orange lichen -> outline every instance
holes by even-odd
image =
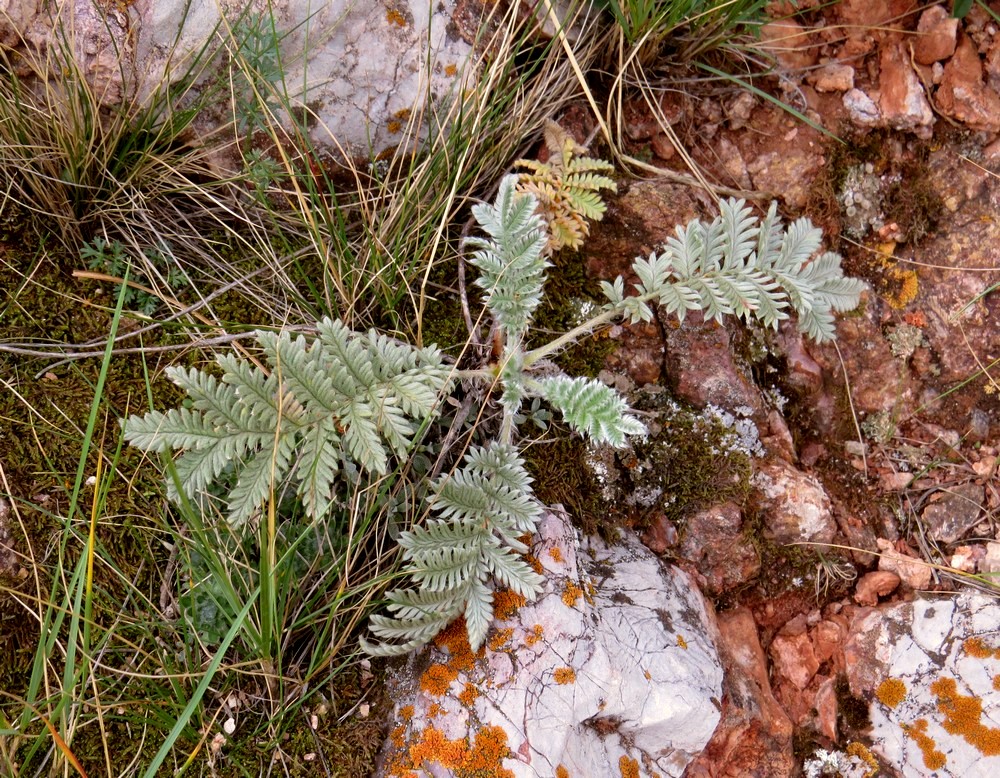
[[[648,680],[652,680],[652,676],[649,670],[644,670],[643,674],[645,679]]]
[[[689,649],[688,648],[688,644],[686,640],[681,633],[677,633],[677,642],[678,646],[685,650]]]
[[[471,707],[480,694],[479,690],[471,683],[467,683],[458,697],[460,702],[467,707]]]
[[[452,77],[456,75],[458,70],[457,65],[452,63],[445,66],[444,70],[445,76]]]
[[[473,668],[475,659],[485,655],[484,648],[474,654],[468,641],[468,635],[464,617],[459,617],[435,637],[434,642],[439,648],[446,649],[450,656],[448,666],[458,671],[468,672]]]
[[[885,678],[876,690],[876,696],[880,702],[889,708],[894,708],[900,704],[905,698],[907,690],[903,681],[895,678]]]
[[[556,767],[555,774],[555,778],[570,778],[570,774],[567,768],[560,764]]]
[[[488,642],[488,645],[491,650],[495,652],[501,649],[511,640],[513,633],[513,628],[505,628],[496,631],[491,637]]]
[[[995,690],[1000,691],[1000,675],[993,677],[992,681],[992,685]]]
[[[494,592],[493,597],[493,605],[494,615],[497,620],[502,621],[509,619],[517,610],[525,605],[527,601],[525,597],[509,589],[505,589]]]
[[[531,553],[523,555],[524,561],[539,575],[544,575],[544,569],[539,559]]]
[[[960,736],[987,757],[1000,755],[1000,729],[988,727],[981,720],[983,710],[982,701],[977,697],[958,694],[956,682],[953,678],[940,678],[930,685],[930,691],[938,697],[937,709],[945,716],[942,726],[950,734]]]
[[[411,108],[403,108],[398,110],[393,114],[393,118],[401,121],[405,121],[409,119],[412,113]]]
[[[542,639],[544,631],[544,629],[541,624],[535,624],[533,627],[532,632],[525,637],[525,642],[527,646],[532,646]]]
[[[637,761],[631,758],[626,755],[622,755],[619,760],[619,768],[622,778],[639,778],[639,766]]]
[[[511,756],[507,741],[507,734],[503,728],[495,725],[485,727],[477,733],[473,746],[469,748],[456,774],[464,778],[514,778],[513,772],[502,767],[502,760]]]
[[[978,637],[970,637],[963,642],[963,647],[965,651],[969,656],[982,659],[991,658],[1000,659],[1000,649],[995,649],[988,646],[982,638]]]
[[[416,768],[422,768],[425,762],[432,763],[437,763],[446,768],[455,769],[460,765],[467,751],[467,746],[464,739],[457,739],[453,740],[446,738],[442,732],[435,727],[428,727],[421,733],[419,741],[410,746],[408,753],[412,766]]]
[[[874,778],[878,774],[880,769],[878,761],[869,749],[861,743],[857,742],[851,742],[846,749],[846,753],[850,756],[856,757],[865,763],[869,768],[865,773],[864,778]]]
[[[430,726],[425,729],[407,749],[393,758],[388,765],[388,774],[394,778],[416,777],[414,770],[426,769],[434,764],[453,772],[456,778],[514,778],[513,773],[502,766],[502,761],[511,756],[506,733],[500,726],[486,726],[476,733],[471,746],[468,738],[449,739],[437,728]]]
[[[592,581],[588,580],[586,584],[586,588],[585,599],[588,604],[593,605],[596,592],[596,588]]]
[[[403,721],[407,721],[411,720],[414,714],[414,705],[406,705],[401,708],[399,712],[399,716]]]
[[[904,308],[917,297],[919,290],[919,282],[917,272],[913,270],[904,270],[894,266],[886,274],[896,288],[892,291],[887,291],[884,296],[889,305],[893,308],[898,309]]]
[[[564,559],[561,549],[557,547],[554,547],[548,551],[549,555],[552,560],[558,563],[562,563]]]
[[[458,669],[439,663],[434,663],[422,675],[420,681],[421,689],[427,693],[434,696],[441,696],[447,693],[451,684],[456,678],[458,674]]]
[[[427,714],[428,718],[433,718],[437,717],[443,713],[443,708],[439,703],[435,702],[429,706]]]
[[[920,328],[925,327],[927,323],[925,314],[921,311],[906,312],[903,316],[904,321],[912,326]]]
[[[402,748],[405,742],[404,736],[406,727],[402,723],[393,729],[390,734],[390,739],[394,747],[398,749]]]
[[[400,27],[407,27],[407,19],[402,13],[395,9],[389,9],[386,14],[386,18],[389,23],[394,24]]]
[[[556,682],[561,685],[571,684],[575,682],[576,678],[576,673],[571,667],[562,667],[555,670],[553,676]]]
[[[902,729],[908,736],[916,742],[922,753],[925,766],[931,770],[937,770],[945,767],[946,759],[944,753],[937,749],[935,741],[926,733],[928,722],[924,719],[918,719],[911,725],[903,724]]]
[[[569,607],[574,607],[577,601],[583,594],[582,588],[572,581],[567,581],[562,597],[562,601]]]

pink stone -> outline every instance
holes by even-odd
[[[787,18],[767,23],[760,28],[760,39],[759,48],[774,55],[780,65],[789,70],[803,69],[812,66],[817,61],[818,51],[811,39],[809,32],[793,19]]]
[[[854,88],[855,71],[853,67],[843,64],[829,64],[820,68],[810,75],[809,80],[818,92],[846,92]]]
[[[812,642],[806,634],[790,635],[779,634],[774,638],[769,649],[775,671],[794,685],[799,690],[805,689],[818,670],[820,665],[814,654]]]
[[[940,86],[936,93],[937,106],[942,113],[967,125],[972,129],[993,132],[1000,132],[1000,94],[984,85],[983,65],[974,42],[966,36],[961,35],[955,53],[945,66]]]
[[[894,591],[900,584],[900,576],[894,572],[886,570],[877,570],[868,573],[859,580],[855,588],[854,599],[860,604],[866,606],[873,606],[877,605],[879,598],[886,596]]]
[[[956,48],[959,19],[952,17],[943,6],[937,5],[926,9],[921,15],[913,44],[914,60],[923,65],[931,65],[952,56]]]
[[[920,80],[910,64],[908,53],[900,40],[885,44],[881,51],[879,80],[880,90],[879,106],[884,120],[890,127],[902,130],[914,130],[928,127],[934,122],[934,116]]]

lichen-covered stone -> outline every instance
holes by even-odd
[[[977,592],[955,595],[920,598],[915,601],[859,611],[853,621],[846,651],[848,677],[853,695],[873,700],[870,707],[872,750],[906,776],[985,778],[996,775],[1000,765],[1000,723],[995,712],[1000,704],[1000,640],[997,634],[1000,606],[994,598]]]
[[[612,548],[593,538],[579,545],[566,517],[554,511],[544,517],[531,557],[546,572],[546,590],[535,603],[519,603],[492,632],[483,651],[474,657],[449,631],[436,646],[412,658],[394,682],[397,704],[380,776],[408,774],[450,776],[466,771],[480,740],[501,754],[490,776],[551,776],[560,764],[571,775],[616,775],[622,760],[636,767],[636,775],[678,776],[708,742],[720,718],[723,673],[715,647],[716,631],[709,607],[686,574],[661,562],[631,536]]]

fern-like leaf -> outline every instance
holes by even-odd
[[[634,321],[647,318],[647,309],[641,306],[643,300],[657,301],[666,311],[682,319],[688,310],[702,310],[707,318],[721,319],[730,314],[748,320],[754,317],[767,326],[776,327],[779,321],[788,317],[788,308],[797,313],[799,329],[819,342],[834,337],[833,311],[848,311],[857,305],[864,284],[843,276],[839,255],[829,251],[813,258],[821,244],[822,232],[803,217],[782,229],[774,203],[763,220],[758,220],[742,200],[726,200],[720,205],[720,216],[708,223],[694,221],[677,229],[660,254],[636,260],[632,268],[641,281],[637,285],[640,301],[623,296],[623,287],[617,282],[603,285],[611,304]]]
[[[373,333],[354,333],[341,323],[326,319],[317,324],[318,338],[261,332],[255,334],[267,362],[266,370],[228,354],[217,359],[223,379],[196,369],[168,368],[168,376],[190,394],[192,407],[130,418],[124,423],[126,441],[147,451],[183,450],[176,463],[181,491],[189,498],[196,498],[232,464],[237,480],[229,495],[229,518],[235,525],[247,521],[279,488],[291,483],[309,515],[319,519],[331,506],[335,484],[345,462],[352,462],[368,474],[385,475],[391,456],[405,456],[420,428],[436,411],[436,400],[451,384],[450,372],[437,349],[416,349]],[[168,484],[169,494],[177,500],[173,485]]]
[[[539,380],[538,384],[542,395],[550,404],[561,412],[567,423],[577,431],[598,443],[607,443],[615,447],[624,446],[627,435],[645,435],[647,430],[643,424],[627,413],[629,409],[623,398],[612,389],[594,380],[558,376]]]
[[[542,254],[547,240],[542,220],[534,213],[537,203],[533,196],[516,192],[516,176],[507,176],[501,181],[496,205],[481,204],[474,207],[473,212],[482,228],[490,235],[489,239],[474,237],[468,243],[476,249],[469,261],[481,271],[476,283],[485,290],[489,307],[508,342],[519,342],[523,337],[535,310],[540,302],[547,263]]]
[[[431,617],[422,607],[428,603],[464,613],[470,644],[475,651],[483,643],[492,615],[492,595],[486,583],[491,576],[531,600],[541,591],[542,578],[513,552],[526,549],[517,536],[533,531],[542,510],[530,490],[530,478],[514,446],[497,444],[470,450],[460,470],[435,481],[432,507],[440,517],[403,533],[398,541],[403,551],[407,571],[420,588],[414,593],[390,593],[390,611],[397,602],[396,618],[380,617],[372,623],[372,632],[382,640],[400,641],[407,647],[427,633]],[[397,652],[396,645],[374,646],[366,641],[365,650],[381,654]]]

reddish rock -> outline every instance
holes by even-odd
[[[658,382],[662,374],[663,362],[663,341],[659,330],[654,324],[640,322],[635,324],[629,324],[613,328],[612,335],[621,345],[607,361],[608,368],[615,372],[627,374],[637,386]]]
[[[944,6],[938,5],[926,9],[920,16],[916,33],[913,39],[913,57],[916,62],[923,65],[929,65],[946,59],[954,53],[956,48],[959,19],[952,17]]]
[[[902,583],[909,588],[918,590],[927,588],[931,581],[931,569],[929,563],[921,559],[900,552],[894,544],[881,538],[877,541],[880,553],[878,571],[889,571],[894,573],[900,578]]]
[[[678,543],[678,533],[674,523],[663,514],[659,512],[650,522],[648,526],[641,536],[642,542],[652,551],[657,554],[663,554]]]
[[[950,544],[960,540],[977,522],[982,509],[985,494],[983,486],[971,482],[947,488],[938,499],[932,502],[923,510],[922,517],[928,528],[932,538],[942,543]]]
[[[810,395],[820,390],[823,385],[823,369],[813,358],[806,349],[802,333],[789,323],[785,321],[780,327],[776,336],[776,341],[785,358],[786,364],[785,380],[790,388],[804,395]]]
[[[660,316],[665,332],[665,360],[672,389],[677,396],[699,408],[712,404],[728,410],[744,407],[750,408],[756,415],[764,409],[759,390],[737,365],[730,349],[730,337],[726,328],[713,321],[705,322],[698,313],[688,314],[682,324],[678,327],[676,316],[665,314],[661,309]]]
[[[794,139],[796,143],[788,143],[782,150],[764,153],[748,163],[747,168],[755,188],[762,191],[769,192],[782,199],[791,209],[800,209],[806,206],[812,194],[811,183],[824,165],[825,161],[820,144],[810,140],[808,132],[802,132]]]
[[[833,742],[837,742],[837,727],[838,705],[836,690],[836,678],[827,678],[820,684],[815,697],[816,723],[818,731]]]
[[[749,610],[741,607],[718,615],[720,634],[718,648],[725,672],[723,685],[722,718],[711,740],[702,752],[688,767],[685,773],[686,778],[791,778],[798,770],[792,749],[792,724],[772,693],[765,656],[760,644],[753,616]]]
[[[775,461],[762,466],[754,476],[753,481],[767,536],[778,544],[804,542],[831,543],[838,527],[831,512],[831,502],[821,483],[815,478],[802,472],[785,462]]]
[[[676,154],[676,149],[670,136],[662,132],[658,132],[651,138],[650,145],[653,152],[660,160],[671,160]]]
[[[807,68],[815,64],[818,58],[818,49],[809,32],[793,19],[787,18],[773,21],[762,26],[759,31],[759,48],[773,55],[782,67],[789,70],[795,70]]]
[[[687,520],[687,530],[678,552],[680,556],[691,562],[703,577],[705,589],[712,595],[719,595],[753,579],[760,570],[760,559],[755,547],[743,533],[742,515],[738,506],[730,501],[693,514]]]
[[[879,598],[891,594],[900,584],[900,577],[894,572],[887,570],[876,570],[866,574],[856,583],[854,598],[860,605],[872,607],[878,604]]]
[[[973,41],[967,35],[961,35],[955,53],[945,66],[940,86],[936,93],[937,107],[942,113],[977,130],[1000,132],[1000,95],[984,83],[983,64]]]
[[[882,117],[879,107],[868,94],[859,89],[855,88],[844,94],[843,103],[853,123],[858,126],[865,127],[872,127],[881,123]]]
[[[792,683],[799,690],[805,689],[819,668],[820,663],[815,656],[812,642],[807,634],[787,635],[779,633],[770,644],[769,651],[775,672]]]
[[[880,57],[879,83],[880,89],[879,107],[884,121],[890,127],[900,130],[913,131],[919,135],[929,137],[930,128],[934,120],[934,115],[923,89],[921,82],[911,66],[908,52],[902,42],[898,40],[886,43],[881,50]]]
[[[867,32],[883,35],[893,30],[899,30],[906,24],[910,16],[919,5],[918,0],[838,0],[834,7],[840,22],[848,26],[847,34],[852,35],[863,34]]]
[[[785,419],[777,409],[773,409],[768,412],[765,427],[761,429],[760,439],[766,451],[790,463],[794,463],[797,459],[795,442],[792,434]]]
[[[848,622],[844,617],[832,616],[819,622],[810,632],[810,637],[813,643],[814,654],[821,665],[829,663],[833,671],[843,670],[843,645],[847,634]]]

